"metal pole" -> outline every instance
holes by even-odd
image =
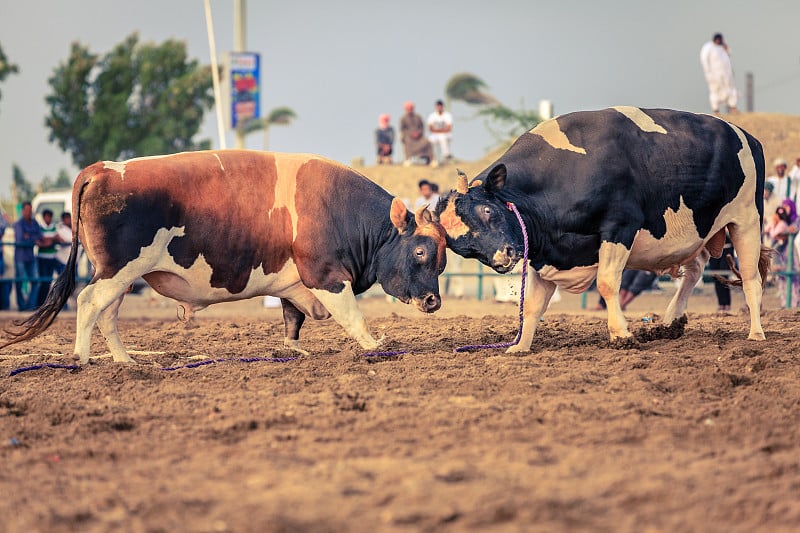
[[[786,285],[786,307],[787,309],[792,307],[793,280],[795,276],[793,260],[794,256],[794,246],[796,234],[791,234],[790,233],[788,243],[786,273],[787,284]]]
[[[246,0],[234,0],[234,52],[241,52],[245,51],[246,45]],[[236,147],[243,150],[245,146],[245,135],[241,128],[237,128],[235,136],[236,138]]]
[[[745,82],[746,104],[746,112],[754,112],[754,78],[752,72],[747,72],[745,75]]]
[[[217,122],[219,145],[220,149],[226,149],[225,125],[224,122],[218,65],[210,3],[210,0],[204,0],[206,21],[211,62],[212,76]]]

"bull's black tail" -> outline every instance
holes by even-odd
[[[762,282],[762,289],[766,284],[767,278],[772,260],[776,252],[773,248],[761,245],[758,267]],[[734,259],[731,255],[727,255],[726,258],[729,264],[731,270],[738,279],[731,280],[725,277],[716,275],[713,276],[716,280],[727,286],[740,287],[743,285],[740,271],[736,266]]]
[[[65,270],[60,274],[51,288],[44,303],[27,319],[12,322],[14,327],[4,329],[7,336],[6,342],[0,345],[0,349],[13,344],[31,339],[44,331],[49,327],[68,300],[75,288],[75,276],[77,267],[78,243],[78,226],[80,222],[80,212],[81,198],[86,185],[88,184],[88,179],[80,187],[73,217],[73,223],[72,246]]]

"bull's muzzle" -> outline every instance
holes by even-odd
[[[499,273],[505,273],[511,271],[522,256],[522,254],[518,253],[513,246],[507,245],[496,251],[492,259],[491,265],[494,270]]]
[[[416,307],[421,311],[427,313],[432,313],[440,309],[441,305],[441,296],[431,293],[421,298],[414,298],[413,300]]]

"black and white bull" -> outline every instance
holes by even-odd
[[[622,272],[626,268],[675,273],[683,266],[683,274],[679,289],[668,305],[664,321],[668,323],[684,314],[690,294],[710,255],[720,257],[727,228],[739,258],[742,285],[750,313],[750,339],[765,339],[760,320],[762,288],[771,252],[761,247],[760,231],[763,214],[764,163],[761,144],[741,128],[714,117],[670,110],[615,107],[606,110],[570,113],[542,123],[520,137],[499,159],[470,182],[463,175],[456,190],[441,199],[436,211],[448,234],[448,246],[462,256],[475,258],[501,272],[508,271],[522,255],[521,229],[515,216],[506,208],[506,201],[515,203],[528,229],[530,264],[522,338],[510,351],[528,351],[539,319],[544,312],[556,287],[575,293],[586,290],[594,280],[608,307],[608,323],[611,339],[631,336],[618,299]]]
[[[318,320],[332,316],[366,350],[379,346],[368,330],[354,297],[378,281],[387,293],[428,313],[441,307],[437,278],[445,266],[446,234],[423,207],[413,216],[401,201],[350,168],[318,156],[230,150],[198,152],[134,159],[124,162],[98,162],[81,171],[73,188],[74,238],[68,265],[49,293],[45,305],[11,332],[8,344],[28,339],[47,329],[73,291],[78,237],[96,271],[90,284],[78,294],[75,357],[82,363],[88,362],[92,327],[97,322],[115,361],[132,362],[117,332],[117,313],[128,285],[141,276],[161,294],[179,301],[193,311],[217,303],[273,294],[281,299],[285,324],[285,346],[299,352],[299,332],[306,315]]]

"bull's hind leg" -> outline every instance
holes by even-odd
[[[124,362],[133,362],[122,344],[116,329],[116,324],[118,309],[123,297],[129,286],[138,276],[125,275],[121,272],[109,279],[93,279],[91,283],[80,292],[77,299],[77,317],[75,351],[75,358],[82,364],[88,363],[90,352],[91,334],[95,324],[101,319],[100,327],[115,361]]]
[[[284,347],[300,353],[304,355],[308,355],[307,351],[301,349],[299,342],[299,332],[305,320],[305,314],[296,307],[286,298],[281,298],[285,328]]]
[[[666,311],[664,320],[666,324],[671,324],[673,320],[682,316],[686,311],[688,304],[688,300],[701,275],[710,256],[707,250],[703,249],[700,254],[689,263],[683,266],[683,274],[680,280],[678,289],[669,304]]]
[[[115,362],[135,362],[129,355],[126,350],[119,335],[117,327],[118,313],[121,304],[124,298],[124,293],[114,301],[110,305],[100,312],[97,323],[100,330],[105,339],[111,354]]]
[[[619,295],[623,271],[630,254],[630,249],[623,244],[605,241],[600,245],[597,280],[598,291],[606,302],[608,313],[608,327],[611,340],[632,336],[628,329],[627,321],[622,311]]]
[[[761,274],[759,270],[759,262],[761,254],[761,247],[759,225],[757,220],[752,224],[730,224],[728,227],[731,239],[738,258],[743,290],[746,302],[749,308],[751,324],[748,339],[755,340],[764,340],[765,336],[762,327],[760,316],[763,286]]]
[[[526,292],[529,296],[524,300],[522,332],[518,343],[508,348],[506,353],[528,352],[530,348],[539,320],[546,310],[554,292],[556,287],[555,283],[542,279],[535,270],[529,269],[525,288]]]

